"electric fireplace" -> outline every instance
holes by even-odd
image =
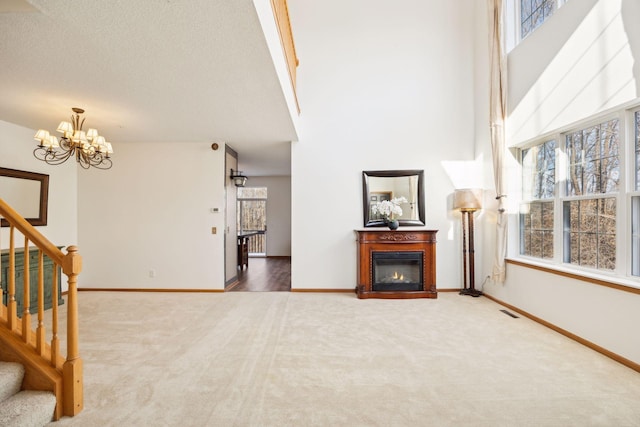
[[[396,252],[377,251],[372,253],[372,291],[418,291],[423,289],[423,252],[405,251],[407,252]]]
[[[356,292],[359,298],[437,298],[435,266],[436,266],[436,254],[435,247],[437,230],[411,229],[393,231],[385,229],[373,229],[356,230],[358,238],[358,284],[356,288]]]

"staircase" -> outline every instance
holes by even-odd
[[[27,390],[21,390],[21,387],[25,372],[24,368],[20,363],[6,362],[0,362],[0,426],[7,427],[41,427],[46,425],[52,421],[56,404],[56,397],[52,392]]]
[[[1,363],[4,371],[0,371],[0,384],[9,391],[0,391],[0,427],[42,425],[65,416],[73,417],[83,409],[82,359],[79,354],[78,329],[77,279],[82,267],[82,259],[75,246],[68,246],[66,255],[48,240],[24,218],[0,198],[0,218],[8,224],[8,234],[4,229],[0,236],[4,240],[8,236],[8,241],[0,241],[0,247],[5,247],[0,258],[0,270],[6,273],[6,283],[1,283],[0,302],[0,361],[13,363]],[[64,274],[68,279],[66,313],[58,313],[58,304],[50,304],[45,315],[45,295],[51,295],[50,301],[58,301],[58,274]],[[48,402],[52,395],[54,400],[54,410],[30,408],[27,401]],[[32,252],[23,249],[37,247],[33,256],[24,256],[23,266],[17,268],[16,253],[22,249],[15,247],[21,243],[24,254]],[[54,263],[48,265],[49,271],[45,272],[45,255]],[[18,314],[18,300],[22,301],[22,312]],[[53,279],[45,283],[44,279],[49,273]],[[60,327],[66,322],[66,334]],[[66,358],[62,345],[66,340]],[[27,417],[23,421],[18,417]],[[19,408],[25,409],[21,414]]]

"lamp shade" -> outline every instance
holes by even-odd
[[[69,122],[64,121],[59,124],[57,131],[64,134],[65,136],[72,133],[73,131],[73,127],[71,123]]]
[[[60,145],[57,137],[53,135],[50,135],[49,137],[47,146],[48,146],[52,148],[58,148]]]
[[[99,135],[97,135],[91,140],[91,144],[95,147],[100,147],[105,145],[105,141],[106,142],[104,137]]]
[[[481,209],[482,207],[482,189],[458,189],[454,191],[453,207],[454,209],[467,210],[469,211]]]
[[[91,141],[97,137],[98,137],[98,133],[97,129],[89,128],[86,134],[86,138],[90,141]]]
[[[37,131],[38,132],[34,135],[34,139],[41,142],[43,146],[49,137],[49,132],[41,129]]]
[[[83,144],[87,142],[86,134],[84,131],[80,130],[75,130],[72,137],[72,141],[76,143],[81,143]]]

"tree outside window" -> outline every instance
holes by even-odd
[[[563,204],[564,232],[564,262],[604,270],[614,270],[616,266],[616,212],[617,200],[615,196],[603,197],[603,195],[617,193],[619,188],[620,170],[619,139],[619,119],[614,119],[603,123],[571,133],[566,135],[565,151],[568,164],[567,169],[566,196],[573,200],[565,200]]]
[[[556,140],[551,140],[522,151],[523,191],[523,202],[520,211],[520,254],[545,259],[551,259],[554,255],[553,245],[554,237],[554,201],[545,201],[555,197],[555,186]]]
[[[523,39],[541,25],[546,19],[552,15],[556,7],[556,0],[520,0],[520,37]]]
[[[519,253],[524,256],[563,263],[568,266],[573,266],[640,278],[640,104],[631,109],[620,108],[616,113],[608,112],[608,118],[594,119],[593,124],[574,130],[555,134],[553,138],[521,150],[522,194],[519,217]],[[564,140],[564,144],[555,144],[559,140]]]

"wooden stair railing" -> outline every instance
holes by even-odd
[[[68,246],[66,255],[47,239],[4,201],[0,198],[0,216],[9,222],[8,278],[6,286],[7,305],[0,298],[0,360],[21,362],[25,367],[25,379],[23,385],[27,389],[52,391],[56,395],[57,403],[53,419],[57,420],[62,416],[74,416],[83,409],[83,373],[82,360],[79,355],[78,328],[77,277],[81,270],[82,260],[75,246]],[[60,352],[58,297],[58,266],[68,278],[66,333],[66,359]],[[16,230],[23,235],[25,252],[23,279],[23,311],[21,319],[17,312],[16,289],[15,244]],[[29,247],[30,243],[38,248],[37,303],[37,319],[35,332],[32,328],[32,317],[30,311],[30,284]],[[47,333],[45,325],[44,292],[44,271],[43,260],[44,254],[53,261],[52,302],[50,317],[51,324],[50,341],[46,343]],[[0,264],[0,269],[6,267]]]

